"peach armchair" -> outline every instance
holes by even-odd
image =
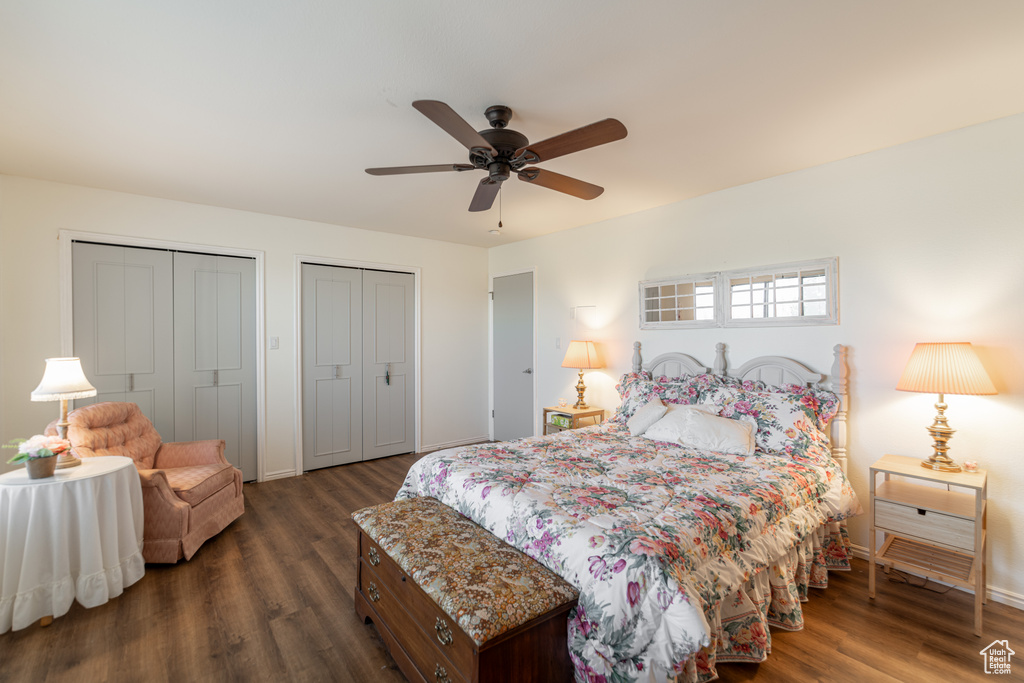
[[[143,492],[144,514],[144,540],[143,557],[147,563],[175,563],[181,559],[189,560],[204,542],[224,529],[244,512],[241,472],[224,459],[224,440],[164,443],[151,422],[134,403],[104,402],[82,407],[68,414],[68,438],[77,457],[118,455],[132,458],[139,473]],[[47,429],[47,433],[56,433],[55,421]]]

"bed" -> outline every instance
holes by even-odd
[[[716,664],[731,661],[761,662],[771,650],[770,626],[792,630],[803,628],[801,604],[811,587],[826,587],[828,570],[849,569],[849,546],[844,520],[862,511],[845,475],[848,377],[845,347],[835,346],[830,378],[794,360],[775,356],[755,358],[729,371],[724,344],[718,344],[712,369],[684,353],[665,353],[644,364],[639,342],[634,345],[633,369],[618,384],[622,402],[614,417],[601,425],[540,437],[463,447],[431,453],[412,466],[396,498],[433,496],[549,568],[580,590],[580,601],[568,620],[569,649],[578,681],[703,681],[716,678]],[[632,434],[633,417],[656,396],[671,406],[703,406],[709,413],[747,423],[757,442],[757,453],[711,451]]]

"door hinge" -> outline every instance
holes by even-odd
[[[489,294],[492,301],[494,300],[494,292],[492,291],[490,291]]]
[[[492,418],[496,417],[495,416],[495,412],[492,408]]]

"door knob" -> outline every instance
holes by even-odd
[[[528,375],[533,373],[532,368],[528,368],[523,371],[523,374],[528,374]]]

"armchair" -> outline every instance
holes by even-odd
[[[147,563],[175,563],[181,559],[189,560],[204,542],[224,529],[244,512],[241,472],[224,459],[224,440],[164,443],[150,421],[134,403],[102,402],[78,408],[68,415],[68,437],[77,458],[118,455],[132,458],[140,475],[144,508],[144,538],[143,557]],[[55,421],[46,430],[56,435]]]

